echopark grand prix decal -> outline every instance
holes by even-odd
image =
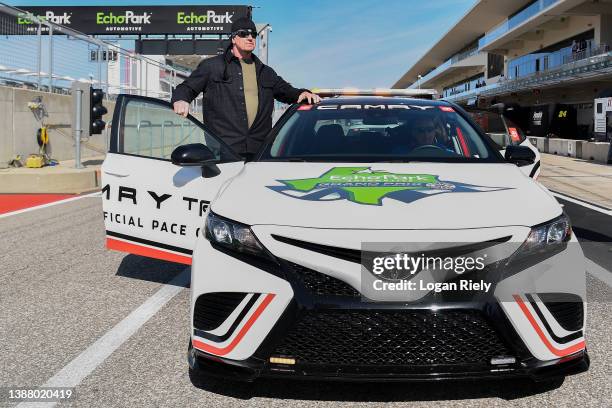
[[[508,189],[503,187],[480,186],[445,180],[440,180],[437,175],[427,174],[413,174],[393,173],[383,170],[374,170],[370,167],[334,167],[318,177],[301,179],[285,180],[277,180],[284,186],[267,186],[271,189],[294,198],[312,201],[347,200],[359,204],[381,206],[383,198],[389,198],[408,203],[434,195],[457,192],[472,193],[495,191]]]

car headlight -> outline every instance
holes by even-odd
[[[205,225],[205,237],[213,243],[238,252],[261,256],[270,257],[268,253],[255,236],[248,225],[242,224],[219,216],[209,211]]]
[[[572,233],[570,221],[568,217],[564,214],[559,217],[549,222],[536,226],[532,228],[529,235],[521,247],[519,251],[525,253],[531,253],[544,251],[559,245],[570,240]]]

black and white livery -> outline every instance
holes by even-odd
[[[519,376],[543,379],[588,369],[585,338],[584,267],[579,261],[583,255],[562,208],[545,188],[521,170],[536,160],[531,148],[509,145],[504,154],[463,109],[451,103],[395,95],[390,91],[383,95],[330,97],[315,105],[292,105],[278,121],[257,156],[246,164],[195,118],[175,116],[168,102],[126,94],[119,97],[115,111],[110,149],[102,168],[105,225],[108,248],[191,265],[191,292],[189,365],[194,375],[220,375],[248,381],[263,376],[299,378],[339,378],[352,380],[423,379]],[[440,254],[454,259],[485,251],[489,256],[478,271],[441,274],[433,268],[420,268],[404,280],[422,283],[422,289],[391,299],[379,299],[371,292],[378,275],[367,268],[369,244],[417,245],[421,254]],[[451,285],[469,279],[469,287]],[[394,275],[382,283],[400,279]]]

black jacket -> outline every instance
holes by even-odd
[[[203,91],[203,121],[215,135],[221,138],[239,154],[255,154],[261,146],[272,126],[272,116],[275,98],[284,103],[296,103],[300,94],[306,89],[297,89],[293,87],[276,73],[273,69],[263,63],[253,54],[253,59],[256,66],[257,83],[259,89],[257,114],[250,128],[248,126],[246,107],[243,88],[242,69],[239,61],[228,48],[224,54],[203,60],[187,79],[175,88],[170,102],[181,101],[191,102]]]

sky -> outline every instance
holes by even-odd
[[[17,6],[82,5],[189,5],[244,4],[254,6],[253,18],[256,23],[270,23],[273,29],[269,41],[269,64],[280,75],[295,86],[307,88],[324,87],[357,87],[361,88],[390,87],[467,12],[476,0],[311,0],[305,1],[285,0],[217,1],[119,0],[94,1],[72,0],[29,0],[5,1],[9,4]]]

